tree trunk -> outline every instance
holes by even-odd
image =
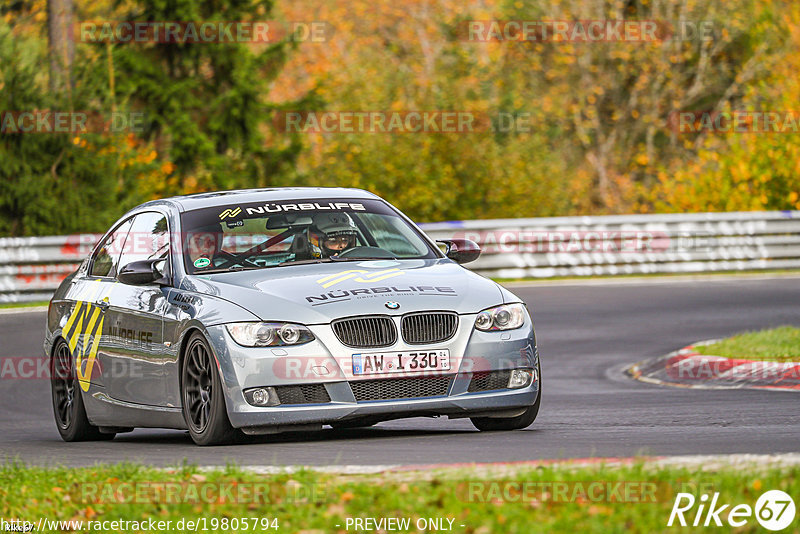
[[[50,89],[55,93],[67,94],[68,98],[72,90],[71,69],[75,53],[74,30],[74,9],[73,0],[47,0],[49,46],[50,52]]]

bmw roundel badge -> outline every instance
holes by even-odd
[[[388,309],[395,310],[399,308],[400,306],[399,302],[389,301],[385,303],[385,305]]]

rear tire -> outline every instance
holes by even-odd
[[[538,414],[540,406],[542,393],[541,374],[539,366],[537,362],[537,367],[538,385],[539,387],[536,401],[530,406],[519,416],[506,418],[478,417],[470,418],[474,426],[481,431],[506,431],[523,429],[531,425],[535,420]]]
[[[101,433],[99,428],[90,423],[87,416],[82,398],[82,394],[75,369],[74,360],[68,344],[64,339],[59,339],[56,343],[51,361],[51,393],[56,425],[62,439],[67,442],[90,441],[102,441],[111,440],[115,437],[115,433]]]
[[[183,358],[181,380],[183,412],[191,437],[196,444],[202,446],[218,445],[231,443],[239,432],[230,425],[216,360],[205,338],[199,333],[195,333],[190,338]]]

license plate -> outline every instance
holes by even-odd
[[[353,370],[353,375],[371,375],[401,373],[415,373],[429,371],[445,371],[450,370],[449,350],[444,349],[439,350],[353,354],[352,358]]]

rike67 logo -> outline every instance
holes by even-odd
[[[694,526],[723,526],[723,521],[727,522],[730,527],[741,527],[745,525],[754,517],[763,528],[772,531],[782,531],[794,523],[796,510],[794,500],[786,493],[779,490],[768,490],[758,498],[754,510],[749,504],[740,504],[733,506],[719,502],[719,493],[715,492],[709,501],[709,496],[703,493],[698,500],[691,493],[678,493],[675,500],[667,525]]]

